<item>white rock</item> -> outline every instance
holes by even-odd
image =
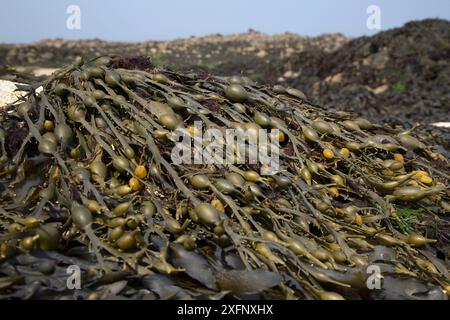
[[[389,86],[387,85],[382,85],[372,90],[373,93],[377,95],[380,94],[384,93],[385,92],[389,89]]]
[[[20,97],[24,94],[20,91],[14,91],[18,88],[14,82],[4,80],[0,80],[0,107],[2,107],[7,104],[13,103],[14,102]]]
[[[431,125],[433,126],[445,128],[450,128],[450,122],[438,122],[436,123],[432,123]]]
[[[289,70],[287,71],[283,74],[284,79],[285,78],[293,78],[294,76],[294,72],[291,70]]]
[[[260,50],[256,55],[257,57],[262,58],[266,57],[268,54],[265,50]]]
[[[36,76],[49,76],[53,74],[57,69],[53,68],[40,68],[33,70],[33,74]]]
[[[325,80],[326,82],[331,83],[337,83],[341,82],[343,78],[343,74],[341,73],[336,73],[338,74],[328,76]]]
[[[26,94],[26,92],[20,91],[15,91],[17,90],[17,86],[15,85],[21,85],[18,83],[4,80],[0,80],[0,107],[2,107],[8,104],[15,103],[18,99],[19,98]],[[40,87],[35,91],[38,92],[42,91],[42,87]]]

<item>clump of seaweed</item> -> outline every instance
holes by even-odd
[[[131,56],[127,57],[123,57],[114,59],[112,59],[108,66],[109,68],[118,69],[116,68],[132,69],[145,70],[149,71],[155,67],[151,62],[149,58],[148,57],[140,56]]]
[[[30,92],[20,104],[8,107],[2,115],[2,125],[16,121],[27,130],[13,154],[4,148],[14,136],[11,130],[0,129],[0,202],[1,296],[25,298],[32,296],[47,298],[75,297],[60,281],[63,266],[75,264],[83,270],[83,290],[76,294],[85,299],[107,298],[113,295],[166,299],[173,298],[197,298],[248,297],[292,299],[396,298],[411,299],[443,299],[449,287],[448,260],[439,255],[436,240],[413,226],[410,218],[443,221],[441,216],[449,212],[448,160],[431,150],[410,132],[398,132],[344,112],[330,112],[309,103],[301,91],[292,88],[259,86],[244,77],[199,77],[192,73],[183,74],[164,69],[142,70],[108,57],[100,57],[85,63],[79,58],[74,64],[61,69],[45,82],[41,93]],[[281,168],[276,175],[262,176],[257,172],[261,167],[248,164],[174,165],[170,155],[176,141],[174,130],[182,130],[195,138],[194,121],[202,121],[204,127],[223,131],[228,128],[247,130],[251,133],[263,128],[279,130]],[[369,284],[368,266],[379,266],[383,277],[382,286],[374,291]],[[32,277],[35,264],[40,272],[40,278]]]

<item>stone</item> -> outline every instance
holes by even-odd
[[[4,80],[0,80],[0,108],[5,106],[5,105],[17,102],[17,100],[25,94],[25,92],[21,91],[16,91],[17,89],[17,85],[21,85],[18,83]],[[38,92],[42,91],[42,86],[35,91]]]

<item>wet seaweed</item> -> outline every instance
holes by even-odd
[[[128,69],[130,61],[113,63],[110,57],[101,57],[85,62],[81,59],[57,72],[43,83],[42,94],[31,92],[22,103],[8,107],[1,123],[19,122],[26,130],[15,153],[4,150],[9,140],[16,140],[14,131],[2,131],[0,142],[2,146],[0,212],[1,293],[3,298],[72,298],[93,299],[117,297],[148,298],[242,298],[256,293],[262,298],[305,299],[383,298],[396,297],[432,299],[443,298],[449,288],[448,261],[436,257],[444,236],[405,228],[405,210],[419,206],[439,225],[443,225],[443,216],[449,212],[448,159],[432,150],[412,133],[383,127],[344,112],[332,112],[309,103],[302,92],[293,88],[260,86],[244,76],[199,78],[162,68],[148,70]],[[170,156],[175,143],[174,130],[183,130],[195,139],[195,119],[200,119],[207,129],[242,128],[251,132],[263,128],[279,129],[281,168],[276,175],[263,176],[258,173],[262,166],[243,164],[173,165]],[[17,268],[36,256],[47,257],[43,269],[50,274],[70,264],[80,265],[83,276],[83,289],[75,294],[54,276],[33,278],[29,267]],[[367,284],[369,267],[375,248],[393,251],[393,260],[386,266],[387,286],[373,294]],[[39,152],[30,155],[29,151],[35,144]],[[430,223],[420,217],[417,224]]]

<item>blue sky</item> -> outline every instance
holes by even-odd
[[[381,24],[382,30],[400,26],[411,20],[437,17],[450,20],[450,0],[275,0],[228,0],[224,1],[204,0],[126,0],[2,0],[0,15],[0,42],[13,43],[24,43],[49,38],[81,39],[92,38],[127,41],[163,40],[216,33],[226,34],[244,32],[250,28],[270,34],[289,31],[303,35],[314,36],[325,33],[339,32],[350,36],[371,35],[377,31],[367,29],[366,22],[368,15],[365,11],[369,5],[378,5],[381,10]],[[81,11],[81,30],[71,30],[66,27],[66,22],[70,15],[66,13],[68,5],[78,5]]]

